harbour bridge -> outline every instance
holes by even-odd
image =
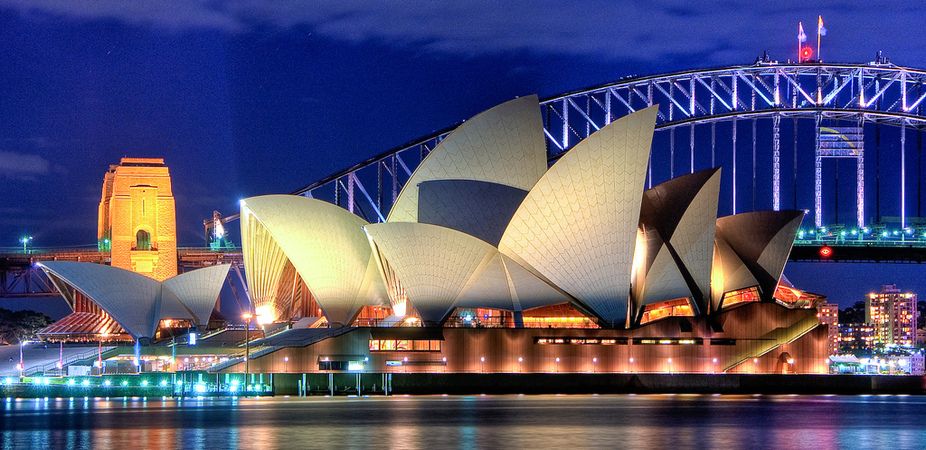
[[[870,259],[876,261],[920,261],[908,248],[926,247],[926,218],[923,213],[923,132],[926,127],[926,71],[894,65],[879,53],[873,61],[865,64],[779,63],[764,55],[753,64],[620,79],[614,82],[547,98],[540,105],[550,163],[579,142],[615,119],[643,108],[660,105],[647,183],[648,187],[678,175],[710,167],[723,167],[721,212],[734,213],[760,209],[799,209],[808,212],[795,244],[797,248],[826,246],[885,249]],[[395,198],[418,164],[456,125],[375,156],[297,190],[293,194],[330,201],[372,222],[383,222]],[[213,219],[204,221],[206,240],[215,239]],[[865,260],[863,252],[852,252],[852,260]],[[220,219],[223,224],[236,220],[237,214]],[[834,260],[844,252],[831,252]]]
[[[720,212],[729,214],[760,209],[802,209],[809,214],[798,234],[791,260],[806,261],[926,262],[926,218],[923,213],[923,132],[926,127],[926,71],[894,65],[879,53],[871,63],[849,64],[775,62],[764,54],[754,64],[621,78],[613,82],[544,99],[540,105],[549,158],[551,164],[580,141],[617,118],[646,107],[660,105],[646,186],[652,186],[675,176],[710,167],[723,167]],[[383,222],[400,190],[417,166],[456,125],[377,155],[299,189],[292,194],[331,201],[371,222]],[[0,296],[44,294],[53,292],[32,263],[49,259],[91,260],[104,263],[107,255],[94,250],[49,250],[26,255],[0,251]],[[225,260],[240,268],[240,253],[222,244],[228,239],[224,231],[238,218],[238,214],[204,219],[206,247],[180,249],[181,270]]]

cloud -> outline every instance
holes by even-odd
[[[36,180],[39,176],[48,174],[51,166],[48,160],[41,156],[34,154],[0,151],[0,178],[5,178],[15,180]]]
[[[637,1],[591,0],[571,3],[558,0],[509,0],[432,1],[304,0],[227,0],[173,0],[151,1],[98,0],[85,2],[50,0],[0,0],[0,8],[12,9],[26,16],[53,16],[85,21],[112,21],[178,32],[210,30],[234,34],[269,28],[290,30],[305,26],[307,40],[313,35],[354,43],[373,42],[465,56],[527,51],[543,55],[580,55],[610,60],[627,59],[651,61],[682,55],[704,59],[707,64],[754,57],[767,47],[790,54],[796,42],[796,22],[803,19],[811,36],[817,13],[825,15],[830,32],[827,45],[839,46],[853,57],[870,56],[881,45],[898,53],[910,50],[922,54],[918,45],[926,36],[917,19],[926,13],[926,5],[876,0],[840,5],[814,5],[806,1],[785,0],[776,2],[663,0]],[[878,42],[880,36],[891,36],[890,42]]]

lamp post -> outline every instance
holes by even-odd
[[[56,367],[61,375],[64,375],[60,373],[63,369],[63,341],[59,341],[59,359],[56,364]]]
[[[246,349],[245,358],[245,388],[247,391],[249,372],[249,344],[250,326],[251,320],[253,316],[250,312],[246,312],[242,316],[246,323],[246,328],[245,351]]]
[[[98,343],[98,361],[99,373],[101,377],[103,374],[102,350],[102,344],[103,334],[101,334]]]
[[[20,377],[22,378],[24,375],[24,361],[23,346],[25,345],[25,341],[24,340],[20,340],[20,358],[19,365]]]
[[[23,253],[26,254],[28,253],[27,247],[29,243],[33,240],[33,236],[25,236],[20,239],[20,243],[22,243],[23,247]]]

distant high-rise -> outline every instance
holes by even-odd
[[[914,346],[916,342],[917,302],[917,294],[908,292],[903,292],[894,285],[883,285],[879,293],[871,293],[866,300],[866,323],[871,324],[874,330],[874,344],[909,346]]]
[[[175,205],[169,171],[162,158],[122,158],[117,166],[112,164],[104,176],[98,220],[98,241],[101,251],[111,251],[111,266],[130,270],[161,281],[177,275],[177,247]]]
[[[838,353],[839,349],[840,338],[838,318],[839,310],[838,304],[825,302],[817,304],[818,317],[821,324],[827,325],[828,332],[829,354],[834,355]]]
[[[839,349],[839,354],[865,354],[870,353],[873,348],[874,336],[874,329],[872,325],[865,323],[842,323],[838,325],[840,342]]]

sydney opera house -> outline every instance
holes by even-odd
[[[721,169],[699,171],[644,189],[657,111],[653,106],[608,124],[549,165],[537,97],[529,96],[503,103],[464,122],[427,155],[399,192],[384,223],[370,223],[332,203],[294,195],[269,195],[242,199],[240,224],[247,293],[257,320],[269,332],[255,343],[247,363],[241,355],[214,367],[213,371],[270,373],[311,373],[337,371],[390,372],[506,373],[555,372],[826,373],[827,333],[813,310],[781,292],[783,272],[803,211],[758,211],[717,218]],[[48,262],[43,269],[75,306],[75,310],[101,308],[117,332],[135,339],[156,339],[165,320],[181,320],[205,329],[228,266],[200,269],[160,282],[119,269],[78,263]]]
[[[350,369],[377,372],[733,372],[818,373],[826,371],[826,329],[819,327],[816,312],[775,296],[803,211],[762,211],[717,218],[720,168],[692,173],[644,190],[656,115],[654,106],[609,124],[580,143],[549,167],[536,96],[506,102],[461,124],[425,158],[398,195],[385,222],[371,224],[344,209],[321,200],[287,195],[258,196],[241,201],[242,244],[250,297],[260,323],[291,322],[295,328],[259,342],[263,350],[249,362],[251,370],[264,373]],[[241,371],[241,363],[226,370]]]

